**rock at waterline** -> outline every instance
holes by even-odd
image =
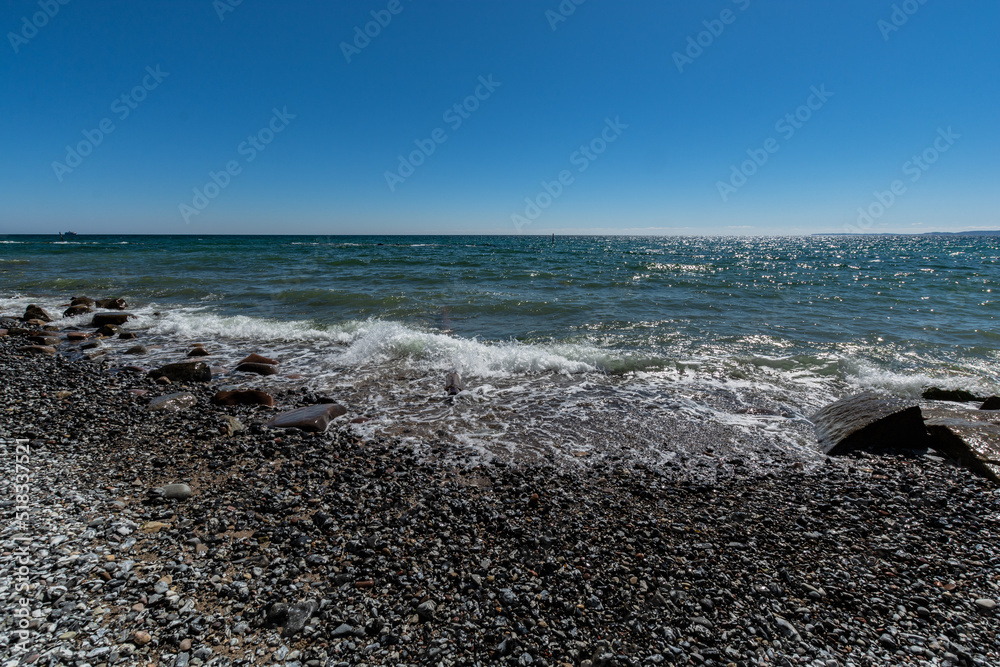
[[[273,359],[254,353],[252,353],[240,361],[239,364],[251,363],[258,364],[278,365],[279,362]]]
[[[1000,425],[989,420],[987,415],[976,412],[968,412],[960,416],[932,414],[926,421],[926,426],[930,434],[933,448],[973,472],[1000,485]]]
[[[991,396],[985,400],[982,404],[979,409],[992,411],[993,410],[1000,410],[1000,397],[996,396]]]
[[[43,309],[41,307],[34,304],[29,304],[26,308],[22,319],[26,321],[31,320],[40,320],[43,322],[50,322],[54,319]]]
[[[814,425],[819,445],[823,452],[829,455],[841,455],[857,450],[873,452],[888,450],[926,450],[930,443],[919,406],[908,404],[900,400],[865,392],[858,395],[848,397],[826,406],[815,413],[811,418]]]
[[[322,432],[326,430],[333,419],[346,413],[347,409],[338,404],[322,404],[297,409],[280,414],[265,424],[269,428],[296,428],[310,432]]]
[[[72,305],[66,309],[63,313],[63,317],[72,317],[84,314],[91,313],[92,309],[86,305],[81,304],[79,305]]]
[[[29,336],[28,340],[33,344],[47,346],[58,346],[62,341],[59,337],[53,336],[36,335],[34,336]]]
[[[187,353],[187,357],[199,357],[208,356],[211,354],[201,346],[197,346],[190,349]]]
[[[463,391],[464,387],[459,374],[455,371],[451,371],[446,374],[445,381],[445,391],[450,395],[455,395]]]
[[[124,310],[128,307],[126,301],[122,298],[111,298],[98,300],[94,303],[97,307],[112,310]]]
[[[148,353],[148,347],[141,345],[137,345],[129,348],[125,350],[123,354],[136,355],[144,355]]]
[[[276,366],[274,365],[262,363],[241,363],[236,367],[235,372],[255,373],[261,375],[272,375],[277,374],[278,370]]]
[[[70,305],[75,306],[80,305],[91,306],[95,305],[95,300],[89,297],[83,296],[79,296],[71,299]]]
[[[217,392],[211,399],[212,403],[216,405],[226,406],[245,405],[263,405],[269,407],[274,407],[274,398],[265,392],[257,390],[223,390]]]
[[[158,369],[155,369],[149,372],[149,377],[156,379],[164,377],[171,381],[178,382],[209,382],[211,379],[211,370],[209,366],[202,362],[181,362],[166,365]]]
[[[182,392],[162,396],[152,399],[146,408],[149,411],[164,411],[173,412],[192,407],[197,404],[197,400],[195,396],[189,393]]]
[[[964,390],[949,390],[936,387],[929,387],[922,392],[922,399],[931,400],[955,402],[971,402],[979,400],[974,394]]]
[[[123,325],[130,319],[136,318],[133,314],[124,312],[100,312],[94,314],[91,323],[91,327],[99,328],[105,325],[112,325],[119,326]]]
[[[111,324],[105,324],[98,329],[96,333],[99,336],[106,338],[110,338],[116,335],[120,335],[118,326]]]
[[[118,338],[122,340],[129,340],[137,338],[137,334],[133,332],[118,332]]]

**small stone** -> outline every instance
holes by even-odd
[[[193,407],[197,404],[197,399],[193,394],[183,392],[168,394],[152,399],[146,408],[149,411],[159,411],[174,412]]]
[[[293,636],[301,632],[308,621],[318,608],[318,604],[312,600],[308,600],[289,606],[288,611],[288,619],[285,626],[283,634],[287,637]]]
[[[140,630],[134,632],[132,636],[132,641],[138,646],[143,646],[147,644],[152,640],[150,633]]]
[[[979,599],[975,600],[975,604],[980,611],[988,612],[992,611],[996,608],[997,604],[995,600],[984,598]]]
[[[170,499],[186,500],[193,495],[193,491],[189,485],[181,483],[169,484],[162,487],[164,497]]]

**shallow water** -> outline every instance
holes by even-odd
[[[143,343],[160,345],[142,364],[177,359],[189,342],[203,342],[216,353],[211,362],[223,370],[250,350],[281,358],[284,376],[233,380],[252,385],[302,384],[330,393],[370,421],[354,429],[452,445],[453,450],[506,456],[581,459],[618,452],[666,465],[730,465],[737,457],[759,467],[788,454],[810,463],[818,458],[808,417],[819,406],[853,390],[871,389],[914,398],[928,383],[987,394],[1000,392],[996,295],[1000,285],[1000,239],[960,237],[619,238],[615,237],[455,237],[213,237],[83,236],[60,244],[47,237],[0,236],[0,313],[19,314],[28,302],[38,302],[57,314],[72,295],[125,296],[139,317],[128,327],[143,331]],[[444,373],[453,368],[462,375],[468,389],[453,400],[443,394]],[[66,323],[87,323],[86,315]]]

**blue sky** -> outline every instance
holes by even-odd
[[[317,233],[467,233],[778,234],[835,231],[909,232],[1000,228],[1000,188],[996,188],[1000,97],[1000,5],[994,1],[764,0],[561,0],[293,2],[187,0],[134,2],[3,0],[1,15],[0,74],[4,82],[0,172],[0,233]]]

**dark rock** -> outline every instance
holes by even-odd
[[[949,390],[936,387],[929,387],[922,392],[922,399],[931,400],[957,402],[970,402],[980,400],[973,394],[964,390]]]
[[[346,413],[346,408],[338,404],[322,404],[301,408],[280,414],[265,424],[270,428],[296,428],[311,432],[322,432],[326,430],[331,420]]]
[[[123,325],[130,319],[134,319],[135,316],[130,313],[122,312],[100,312],[94,314],[91,323],[92,327],[98,328],[108,324],[119,326]]]
[[[1000,425],[989,421],[987,416],[979,417],[980,412],[968,412],[961,417],[935,415],[926,420],[926,426],[931,438],[931,447],[977,474],[1000,484]]]
[[[276,366],[274,365],[262,363],[240,363],[234,371],[239,372],[253,373],[261,375],[272,375],[277,374],[278,370]]]
[[[284,628],[283,635],[287,637],[292,637],[301,632],[304,628],[306,624],[318,608],[318,603],[312,600],[308,600],[291,605],[288,609],[286,626]]]
[[[138,355],[143,355],[148,353],[148,348],[142,345],[136,345],[125,350],[123,354]]]
[[[887,450],[925,450],[930,444],[919,406],[911,405],[899,400],[870,393],[864,393],[842,399],[819,410],[811,417],[820,447],[827,455],[840,455],[857,450],[875,452]]]
[[[211,354],[202,347],[194,347],[188,351],[187,356],[190,357],[199,357],[208,356]]]
[[[182,392],[165,395],[155,398],[151,400],[146,409],[149,411],[177,411],[195,406],[197,404],[197,400],[195,396],[189,393]]]
[[[50,322],[54,320],[46,311],[39,306],[30,303],[26,308],[22,319],[26,321],[31,320],[39,320],[43,322]]]
[[[90,313],[93,311],[89,306],[80,304],[82,305],[72,305],[66,309],[63,313],[63,317],[72,317],[84,314]]]
[[[979,409],[982,410],[1000,410],[1000,397],[996,396],[991,396],[985,400],[982,404]]]
[[[216,393],[211,400],[213,404],[225,406],[246,405],[263,405],[269,407],[273,407],[275,403],[273,397],[265,392],[257,390],[223,390]]]
[[[339,638],[354,635],[355,631],[351,625],[344,623],[335,628],[331,633],[331,638]]]
[[[58,353],[54,347],[41,345],[30,345],[28,346],[22,346],[17,348],[17,352],[32,354],[54,355]]]
[[[273,359],[255,353],[254,352],[240,361],[239,364],[251,363],[260,364],[278,365],[279,362]]]
[[[76,331],[71,331],[66,334],[66,340],[72,342],[77,342],[89,339],[90,335],[89,333]]]
[[[83,296],[74,297],[70,302],[71,306],[83,305],[87,306],[91,306],[95,305],[95,300],[89,297]]]
[[[164,377],[174,382],[209,382],[211,379],[211,370],[209,366],[203,362],[181,362],[166,365],[158,369],[150,371],[149,376],[154,379]]]
[[[451,371],[446,374],[445,381],[445,391],[450,395],[455,395],[463,391],[464,387],[459,374],[455,371]]]
[[[128,307],[126,301],[122,298],[109,298],[109,299],[96,300],[95,305],[100,308],[111,310],[124,310]]]
[[[37,335],[35,336],[31,336],[27,339],[35,345],[54,346],[61,344],[62,340],[55,336],[49,336]]]
[[[137,334],[133,332],[120,332],[117,337],[122,340],[131,340],[137,338]]]
[[[117,325],[109,324],[105,324],[98,329],[96,333],[100,336],[107,338],[110,338],[116,335],[120,335],[119,332],[119,328]]]

